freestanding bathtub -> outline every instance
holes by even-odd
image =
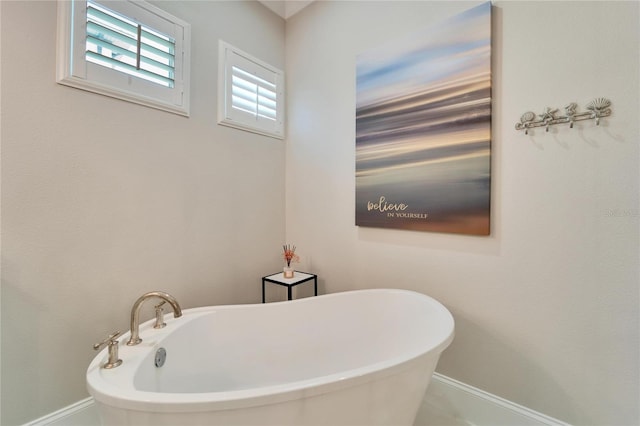
[[[343,292],[291,301],[265,304],[204,307],[184,310],[181,318],[166,318],[167,326],[159,330],[152,328],[153,320],[140,325],[141,344],[132,347],[124,345],[127,335],[120,339],[121,366],[111,369],[100,368],[107,358],[106,349],[100,352],[91,363],[87,372],[88,390],[95,400],[104,425],[280,425],[412,425],[440,355],[453,339],[454,321],[448,310],[433,298],[411,291],[386,289]],[[166,362],[160,367],[155,366],[155,355],[159,348],[166,349]]]

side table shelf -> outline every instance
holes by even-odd
[[[262,303],[265,303],[265,285],[267,282],[288,287],[287,288],[288,300],[292,300],[292,288],[297,285],[313,280],[314,284],[314,295],[317,296],[317,275],[299,271],[295,271],[293,278],[285,278],[283,272],[281,272],[262,277]]]

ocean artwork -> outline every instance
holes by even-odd
[[[361,226],[476,235],[488,235],[490,230],[491,144],[491,3],[484,3],[425,30],[394,41],[358,55],[356,69],[356,225]]]

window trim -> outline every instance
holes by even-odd
[[[178,78],[178,66],[176,66],[176,79],[174,88],[158,88],[173,92],[173,101],[158,98],[151,95],[138,93],[135,89],[119,87],[86,78],[85,66],[86,62],[84,54],[85,46],[74,41],[74,33],[78,27],[78,22],[73,22],[74,18],[79,21],[80,17],[75,16],[79,9],[86,8],[86,1],[81,2],[64,0],[57,0],[57,58],[56,79],[57,83],[165,111],[189,117],[190,111],[190,98],[189,94],[191,30],[191,25],[147,2],[136,0],[127,0],[127,2],[168,21],[174,25],[182,28],[181,51],[175,61],[181,60],[181,74]]]
[[[284,121],[285,105],[284,82],[284,72],[281,70],[256,58],[249,54],[219,39],[218,70],[218,124],[238,129],[279,139],[284,139]],[[232,86],[230,77],[232,73],[231,69],[233,65],[232,61],[228,61],[229,55],[235,55],[246,61],[253,62],[258,66],[274,74],[276,81],[276,118],[273,129],[269,129],[238,117],[238,115],[233,113],[231,92]]]

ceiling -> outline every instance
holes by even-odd
[[[257,0],[261,3],[283,18],[287,19],[314,1],[315,0]]]

